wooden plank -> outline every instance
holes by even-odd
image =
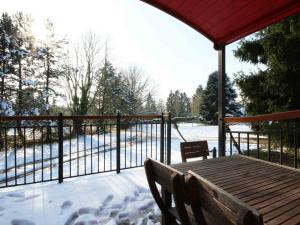
[[[293,204],[293,202],[297,200],[297,201],[300,200],[300,193],[298,192],[297,194],[287,197],[282,197],[281,200],[269,205],[265,207],[260,209],[260,213],[261,212],[265,214],[266,214],[279,208],[280,208],[285,205],[289,205]]]
[[[287,188],[286,188],[281,192],[279,192],[273,193],[269,195],[265,195],[265,196],[259,199],[256,199],[248,202],[248,203],[256,207],[254,208],[261,209],[271,205],[274,207],[276,207],[276,203],[290,197],[291,195],[294,199],[294,195],[300,193],[300,184],[297,186],[291,186]]]
[[[266,224],[270,225],[281,224],[299,215],[300,209],[300,200],[297,205],[293,205],[293,207],[288,206],[284,207],[281,207],[280,210],[276,211],[273,211],[272,213],[264,215],[264,220]],[[300,218],[298,218],[298,223],[300,222]]]
[[[295,225],[300,223],[300,174],[299,170],[280,165],[276,165],[273,163],[264,161],[257,159],[239,155],[240,156],[234,156],[215,159],[211,159],[204,161],[198,161],[176,165],[176,169],[185,174],[189,170],[193,171],[219,187],[253,207],[266,216],[265,224],[278,224],[283,223],[287,225]]]

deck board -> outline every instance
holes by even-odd
[[[293,225],[300,224],[300,172],[299,170],[259,160],[244,156],[232,156],[221,158],[197,161],[172,165],[172,167],[186,174],[188,170],[192,170],[211,182],[258,210],[263,216],[265,224],[270,225],[280,225],[278,224]]]

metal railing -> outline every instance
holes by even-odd
[[[228,117],[223,120],[228,124],[251,124],[256,129],[249,131],[231,131],[228,125],[226,131],[227,144],[229,144],[229,150],[227,147],[226,155],[243,154],[265,160],[296,168],[298,168],[300,164],[299,150],[300,144],[299,137],[300,139],[300,128],[299,126],[300,110],[295,110],[293,111],[245,117]],[[266,126],[258,126],[264,122]]]
[[[161,162],[170,164],[171,160],[171,123],[170,116],[164,115],[123,116],[118,114],[113,116],[64,116],[61,114],[57,116],[40,116],[28,117],[24,116],[4,117],[0,117],[0,188],[4,187],[20,185],[56,180],[60,182],[67,178],[99,173],[115,171],[119,174],[121,170],[143,166],[144,161],[147,157],[151,157],[161,161]]]

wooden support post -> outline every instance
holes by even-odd
[[[219,139],[218,148],[218,156],[220,157],[225,156],[225,139],[226,141],[225,127],[223,119],[225,115],[225,46],[221,46],[218,50],[218,141]]]

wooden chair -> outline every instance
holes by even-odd
[[[192,210],[196,218],[198,224],[205,225],[263,225],[263,221],[262,216],[257,210],[247,205],[241,201],[210,182],[197,174],[190,171],[187,180],[187,187],[191,195],[191,202]]]
[[[183,225],[192,225],[191,221],[192,215],[187,215],[192,213],[190,207],[190,213],[188,213],[185,203],[189,203],[184,192],[185,183],[185,179],[183,174],[176,170],[172,168],[157,161],[150,159],[146,159],[144,164],[147,178],[150,189],[155,200],[163,215],[167,217],[166,221],[166,225],[179,224],[175,221],[179,221]],[[166,201],[166,196],[161,196],[159,192],[156,184],[158,184],[164,189],[164,193],[169,193],[170,195],[167,201],[169,201],[169,205],[171,205],[171,195],[174,197],[175,207],[169,207]]]
[[[182,162],[186,162],[186,160],[190,158],[203,157],[203,159],[206,159],[209,154],[208,145],[207,141],[193,141],[189,142],[181,142],[180,145],[182,160]]]

